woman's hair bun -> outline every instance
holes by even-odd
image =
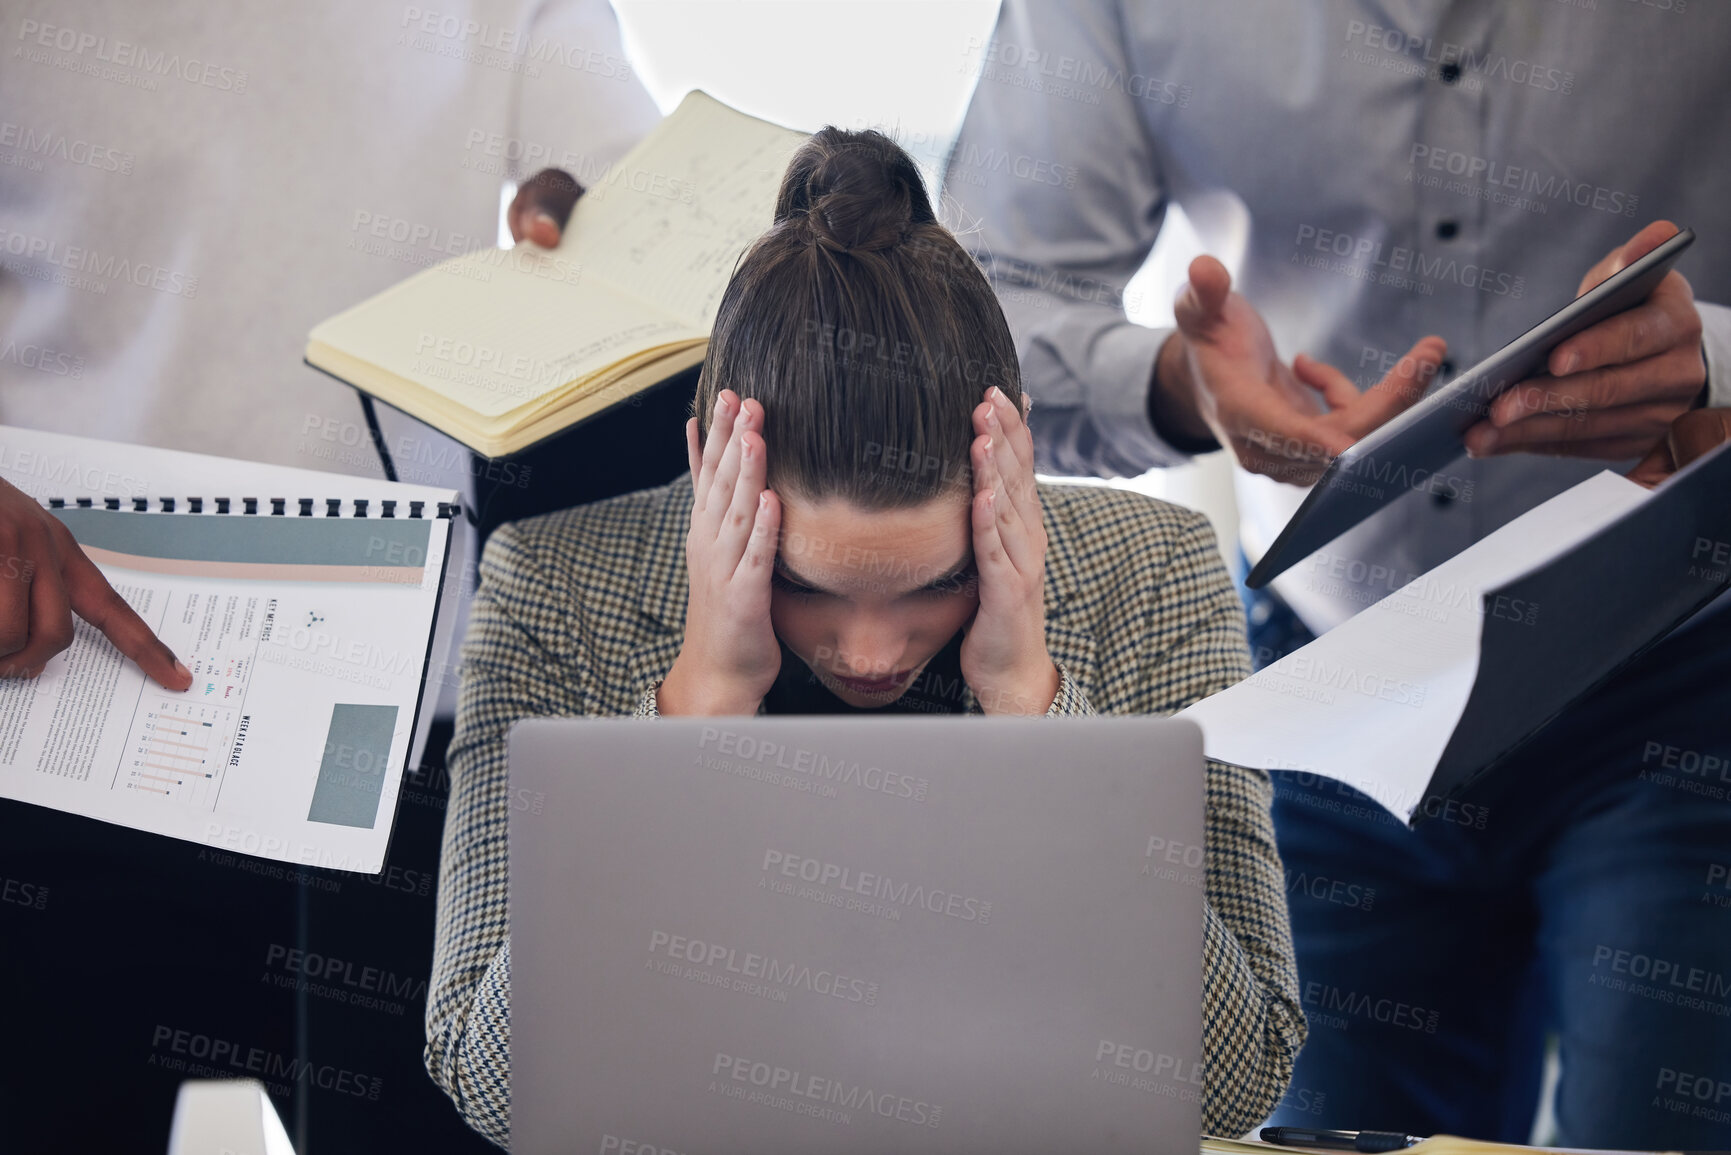
[[[774,217],[778,225],[785,222],[808,231],[811,242],[832,252],[852,253],[884,251],[901,242],[915,226],[936,221],[918,170],[906,152],[878,130],[845,131],[829,125],[812,136],[794,155],[782,183]]]
[[[766,483],[778,493],[818,501],[834,495],[869,510],[915,507],[935,498],[971,494],[973,415],[987,386],[997,386],[1014,405],[1022,402],[1016,344],[981,264],[934,215],[918,165],[888,137],[877,131],[848,132],[830,126],[796,146],[780,185],[773,223],[742,255],[719,301],[692,408],[701,437],[712,432],[707,419],[723,386],[763,405]],[[925,463],[919,470],[885,469],[883,446],[895,446],[897,461]]]

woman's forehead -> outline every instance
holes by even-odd
[[[971,528],[968,500],[960,497],[935,498],[920,505],[870,511],[838,496],[814,502],[783,498],[779,562],[786,573],[807,584],[831,590],[866,584],[905,592],[930,583],[971,561]]]

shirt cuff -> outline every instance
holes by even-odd
[[[1167,427],[1157,417],[1154,403],[1158,388],[1158,350],[1155,365],[1150,375],[1145,401],[1148,419],[1156,438],[1178,453],[1194,456],[1219,450],[1222,446],[1213,436],[1193,437]],[[1168,336],[1175,330],[1167,330],[1162,332]],[[1164,349],[1163,341],[1156,349]]]
[[[1067,475],[1136,476],[1153,468],[1187,463],[1194,449],[1165,439],[1152,421],[1149,398],[1160,348],[1174,330],[1170,327],[1157,329],[1122,320],[1101,326],[1072,325],[1073,331],[1061,335],[1069,352],[1060,354],[1057,340],[1038,340],[1023,358],[1023,385],[1032,402],[1029,421],[1034,431],[1037,470]],[[1049,384],[1053,390],[1049,405],[1042,409],[1042,389]]]
[[[1169,328],[1154,329],[1125,320],[1099,331],[1089,352],[1087,370],[1096,387],[1091,391],[1091,416],[1102,437],[1119,444],[1115,447],[1132,460],[1153,460],[1158,464],[1168,464],[1183,459],[1187,451],[1161,437],[1150,415],[1149,395],[1154,379],[1159,350],[1173,331]]]
[[[1707,407],[1731,407],[1731,308],[1713,303],[1696,303],[1703,320],[1702,348],[1707,378]]]

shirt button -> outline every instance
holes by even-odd
[[[1452,220],[1441,220],[1436,226],[1435,233],[1438,238],[1446,241],[1454,238],[1459,230],[1458,222]]]
[[[1443,83],[1453,85],[1458,80],[1461,74],[1461,67],[1456,63],[1451,62],[1442,66],[1439,71],[1439,75]]]
[[[1450,359],[1445,359],[1440,362],[1438,367],[1438,371],[1441,376],[1448,377],[1453,375],[1456,367],[1454,362]]]
[[[1434,506],[1446,508],[1451,505],[1453,500],[1452,496],[1447,491],[1435,491],[1432,495]]]

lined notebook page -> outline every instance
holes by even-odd
[[[691,92],[668,119],[580,199],[558,255],[571,257],[590,274],[657,305],[707,333],[740,254],[771,225],[776,194],[792,154],[809,136],[746,116],[699,92]]]

